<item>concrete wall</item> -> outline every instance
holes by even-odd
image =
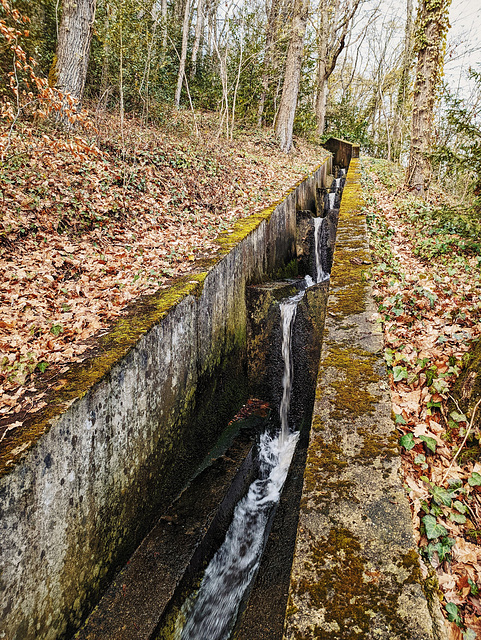
[[[59,390],[50,392],[48,406],[3,441],[0,459],[0,638],[10,640],[56,640],[71,636],[99,598],[116,569],[125,561],[153,523],[185,486],[204,457],[247,394],[245,285],[281,275],[296,253],[296,209],[308,209],[315,200],[315,189],[323,186],[331,165],[331,158],[276,206],[239,222],[220,238],[217,256],[166,290],[136,303],[107,336],[100,338],[96,352],[89,360],[69,370]]]

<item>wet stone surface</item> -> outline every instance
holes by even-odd
[[[352,160],[341,208],[325,330],[303,489],[284,631],[284,640],[347,639],[432,640],[437,637],[423,590],[418,558],[414,545],[409,508],[399,476],[400,457],[395,426],[392,421],[390,399],[382,353],[382,337],[376,326],[375,311],[362,261],[370,262],[364,216],[360,213],[358,160]]]

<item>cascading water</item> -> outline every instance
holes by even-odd
[[[280,303],[282,338],[282,355],[284,366],[282,383],[283,391],[279,409],[280,431],[274,438],[267,431],[261,435],[258,447],[259,469],[258,477],[250,486],[246,496],[235,507],[233,518],[223,543],[207,567],[199,589],[184,602],[172,638],[176,640],[229,640],[235,625],[239,608],[257,572],[267,537],[266,531],[272,512],[279,500],[299,436],[298,432],[291,431],[289,424],[289,412],[293,383],[292,336],[298,305],[308,288],[329,278],[322,268],[322,235],[325,218],[317,217],[314,221],[316,273],[315,282],[311,276],[306,276],[298,293]],[[334,208],[336,192],[328,194],[330,209]],[[342,180],[336,179],[336,191],[340,186]]]
[[[314,218],[314,229],[315,249],[316,271],[316,282],[319,283],[324,281],[329,278],[329,274],[324,272],[322,265],[322,238],[323,228],[326,218],[316,217],[318,218]]]
[[[291,345],[292,331],[299,302],[305,293],[304,288],[295,295],[280,304],[282,335],[282,355],[284,363],[283,384],[283,394],[279,410],[281,426],[280,439],[281,444],[288,439],[289,434],[288,413],[290,404],[292,389],[292,352]],[[309,282],[306,282],[307,287]]]
[[[251,484],[247,494],[236,506],[231,524],[227,532],[224,542],[208,565],[199,589],[182,607],[181,617],[186,621],[179,625],[173,637],[182,640],[228,640],[234,627],[240,604],[257,571],[265,544],[265,532],[272,509],[278,501],[298,439],[298,433],[290,434],[281,445],[280,436],[272,438],[266,432],[260,437],[259,450],[259,478]]]
[[[293,328],[298,304],[305,292],[305,288],[280,304],[282,336],[282,356],[284,361],[283,394],[279,410],[281,426],[280,432],[274,438],[266,432],[261,435],[258,449],[259,459],[259,477],[250,486],[247,494],[236,506],[232,521],[223,543],[207,567],[199,590],[184,603],[173,636],[175,640],[228,640],[234,627],[241,602],[257,571],[266,541],[266,530],[272,511],[279,500],[299,436],[299,432],[290,432],[288,420],[293,374],[291,345]],[[305,287],[315,284],[308,275],[305,280]]]

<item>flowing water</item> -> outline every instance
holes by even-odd
[[[333,209],[335,208],[335,204],[336,194],[334,193],[330,193],[328,194],[329,202],[329,209]]]
[[[325,222],[326,218],[320,218],[318,217],[314,219],[315,252],[316,268],[316,282],[319,283],[324,281],[329,278],[329,274],[324,272],[322,265],[322,237],[323,229]]]
[[[247,495],[238,503],[234,511],[233,519],[223,543],[207,567],[199,589],[183,605],[173,637],[177,640],[228,640],[234,627],[240,605],[258,569],[267,536],[266,530],[273,509],[279,500],[297,442],[299,433],[290,431],[288,417],[292,388],[293,371],[292,362],[292,333],[298,304],[305,292],[305,288],[280,304],[282,336],[282,356],[284,361],[283,394],[280,409],[281,429],[275,438],[267,433],[261,435],[258,448],[259,464],[258,478],[250,485]],[[315,284],[308,275],[305,280],[305,287]]]
[[[251,484],[247,494],[236,506],[231,524],[226,535],[224,542],[208,565],[199,589],[183,606],[177,631],[173,637],[182,640],[228,640],[234,627],[240,604],[257,571],[266,541],[266,528],[273,508],[278,501],[298,439],[298,433],[291,433],[281,444],[280,435],[274,439],[265,433],[260,437],[259,450],[259,478]]]

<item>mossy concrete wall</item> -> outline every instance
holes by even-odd
[[[166,290],[137,302],[108,335],[100,338],[96,355],[72,368],[48,398],[48,406],[3,440],[0,458],[0,638],[7,640],[57,640],[71,636],[105,589],[116,570],[132,552],[153,523],[180,492],[247,395],[245,286],[282,275],[296,256],[296,210],[310,207],[331,168],[330,157],[318,170],[290,191],[283,202],[241,221],[219,238],[217,255]]]
[[[432,621],[422,586],[419,562],[414,543],[409,507],[399,476],[400,458],[397,433],[391,417],[390,397],[383,357],[383,344],[366,273],[370,259],[361,199],[359,161],[352,158],[342,199],[319,372],[304,481],[284,632],[284,640],[371,640],[378,638],[393,640],[432,640],[439,637],[437,623]]]

